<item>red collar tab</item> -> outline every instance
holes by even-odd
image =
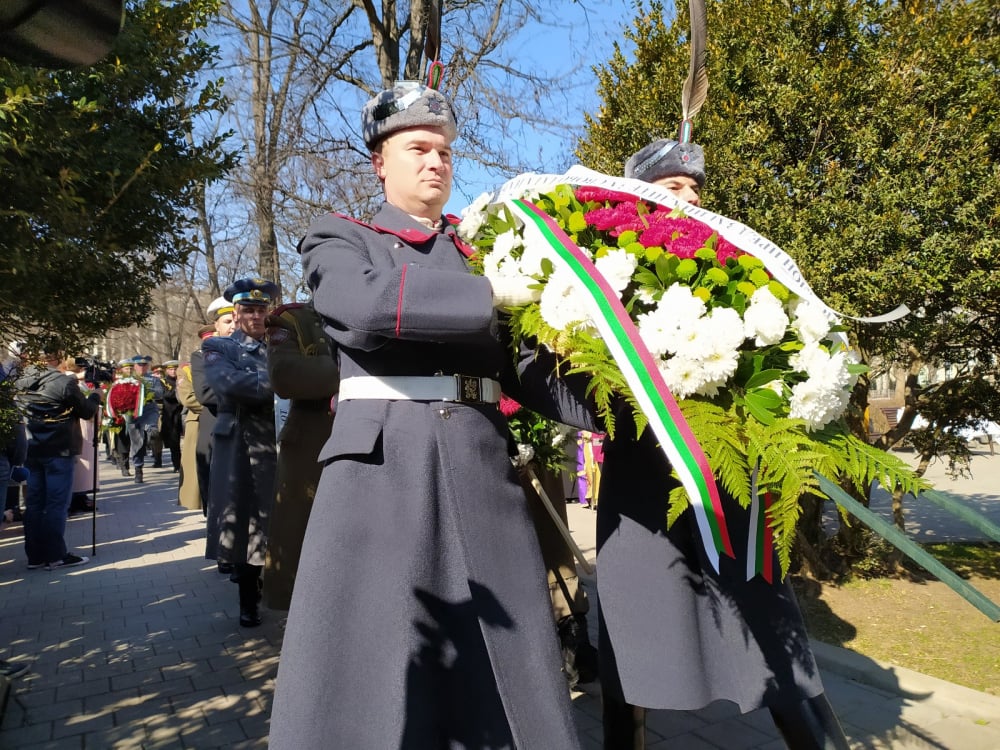
[[[365,227],[381,234],[388,234],[404,240],[411,244],[421,244],[433,239],[438,233],[433,231],[410,228],[395,230],[377,225],[364,222],[342,214],[333,214],[339,217],[361,226]]]

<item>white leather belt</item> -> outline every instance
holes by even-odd
[[[355,376],[342,380],[337,398],[339,402],[362,399],[431,401],[446,401],[466,403],[499,403],[502,388],[496,380],[464,375],[441,375],[436,376]]]

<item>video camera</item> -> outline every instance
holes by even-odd
[[[101,362],[95,359],[84,357],[75,357],[75,364],[79,367],[84,368],[84,380],[89,383],[96,385],[100,383],[109,383],[113,381],[114,364],[109,362]]]

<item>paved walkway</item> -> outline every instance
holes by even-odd
[[[30,672],[16,680],[0,730],[0,748],[7,750],[173,748],[266,748],[270,705],[282,633],[279,614],[265,611],[265,625],[251,631],[237,627],[237,589],[203,557],[203,517],[176,506],[176,475],[167,470],[149,470],[143,487],[116,476],[108,480],[99,497],[96,555],[88,565],[63,571],[26,570],[19,524],[0,532],[0,644],[0,657],[30,662]],[[995,750],[1000,747],[1000,699],[870,660],[834,647],[816,647],[829,694],[855,748]],[[764,711],[740,716],[732,706],[720,703],[696,712],[653,711],[648,718],[648,749],[781,750],[783,746]],[[599,750],[601,743],[599,688],[572,695],[584,748]],[[580,545],[593,556],[593,512],[571,505],[571,525]],[[91,515],[71,518],[66,537],[76,552],[91,555]],[[104,475],[116,473],[104,462]]]

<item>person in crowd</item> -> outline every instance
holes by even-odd
[[[7,379],[15,381],[20,373],[27,364],[27,356],[28,352],[24,342],[17,341],[13,341],[6,345],[6,353],[4,357],[0,362],[0,380]]]
[[[162,454],[165,446],[163,438],[163,427],[164,399],[166,395],[166,385],[163,381],[163,374],[164,368],[162,364],[150,365],[147,375],[155,380],[160,382],[163,395],[155,399],[158,410],[158,419],[155,431],[150,433],[147,445],[147,454],[152,460],[152,468],[162,468]]]
[[[141,485],[144,481],[143,471],[147,454],[152,451],[152,441],[159,437],[160,406],[164,394],[162,381],[148,373],[153,359],[148,355],[137,355],[132,358],[133,366],[133,377],[142,384],[144,395],[142,407],[128,423],[127,428],[130,444],[130,456],[134,473],[134,482]]]
[[[171,467],[174,472],[179,472],[181,468],[181,440],[183,425],[182,406],[178,398],[177,387],[177,376],[179,361],[175,359],[163,362],[163,372],[161,379],[164,394],[161,413],[160,432],[163,447],[169,451],[171,463]]]
[[[508,426],[499,410],[500,378],[518,401],[525,404],[494,307],[514,303],[508,292],[469,272],[465,248],[442,213],[452,185],[452,144],[457,128],[451,104],[440,92],[416,82],[403,82],[377,95],[363,107],[362,130],[387,201],[369,224],[333,214],[315,221],[299,246],[314,305],[338,351],[341,380],[334,427],[318,458],[325,464],[306,533],[281,655],[271,722],[271,750],[314,748],[506,748],[570,750],[579,746],[560,660],[538,544],[507,448]]]
[[[131,476],[129,468],[129,459],[131,451],[129,432],[124,426],[114,431],[107,430],[105,434],[110,442],[111,449],[112,463],[119,468],[123,477]],[[106,400],[115,382],[132,379],[133,361],[130,357],[119,361],[116,368],[111,385],[108,391],[104,393],[105,403],[105,412],[108,412]]]
[[[204,408],[195,395],[191,363],[184,363],[177,369],[176,388],[177,398],[183,409],[183,422],[178,493],[179,504],[189,510],[204,510],[203,499],[198,482],[197,461],[197,448],[201,424],[201,416]],[[200,338],[214,334],[213,326],[203,326],[198,331]]]
[[[75,457],[83,450],[78,421],[92,419],[100,405],[100,396],[95,392],[86,395],[79,386],[76,379],[61,372],[62,354],[54,342],[46,347],[38,364],[27,367],[16,382],[18,406],[24,415],[28,442],[26,465],[28,473],[24,526],[25,546],[29,569],[47,568],[51,570],[85,564],[89,558],[68,552],[64,536],[73,480]]]
[[[219,531],[219,520],[222,514],[224,499],[211,497],[210,471],[214,441],[213,434],[217,417],[217,399],[205,376],[203,349],[199,348],[191,356],[192,380],[195,396],[203,407],[200,419],[199,438],[197,448],[197,466],[198,484],[206,515],[206,559],[216,560],[219,574],[231,575],[235,573],[232,565],[219,559],[218,553]],[[207,312],[212,321],[212,331],[200,330],[202,346],[207,338],[214,336],[230,336],[235,330],[232,302],[221,296],[211,302]]]
[[[717,700],[730,700],[744,712],[767,706],[788,747],[794,750],[846,750],[848,743],[828,701],[793,591],[787,580],[770,583],[759,577],[746,581],[745,558],[750,514],[720,488],[737,560],[722,556],[719,573],[704,556],[694,514],[689,508],[667,529],[668,496],[675,483],[667,460],[649,429],[636,436],[633,421],[623,412],[613,439],[605,442],[603,473],[597,510],[597,536],[599,583],[599,650],[603,700],[605,748],[644,748],[644,708],[695,710]],[[625,176],[664,186],[677,197],[697,207],[705,180],[703,148],[694,143],[660,139],[642,148],[626,162]]]
[[[271,386],[279,397],[292,400],[287,416],[279,434],[276,493],[270,527],[265,569],[263,574],[265,604],[271,610],[288,610],[299,563],[301,548],[322,467],[318,462],[319,451],[329,438],[333,421],[332,400],[340,386],[334,344],[323,329],[322,321],[310,304],[286,304],[276,309],[267,319],[267,362]]]
[[[9,483],[18,487],[28,471],[23,467],[27,457],[27,437],[23,421],[16,419],[6,426],[0,423],[0,488],[6,491]],[[0,678],[15,678],[28,670],[28,662],[0,659]],[[0,373],[0,386],[4,391],[0,396],[8,405],[13,400],[14,377],[8,378],[8,372],[13,377],[20,369],[20,360],[17,366]],[[14,508],[5,508],[0,513],[0,529],[14,518]],[[0,683],[0,703],[2,705],[4,686]]]
[[[97,447],[95,426],[100,423],[101,410],[99,408],[95,418],[79,421],[79,430],[81,446],[81,452],[76,456],[69,514],[89,512],[93,511],[93,503],[96,496],[95,492],[99,487],[99,470],[97,462]],[[79,387],[86,393],[96,392],[103,401],[103,395],[95,384],[86,380],[87,370],[84,359],[73,357],[64,360],[60,370],[76,378]]]
[[[266,357],[265,324],[268,309],[279,288],[272,281],[256,278],[239,279],[226,289],[224,296],[233,304],[236,331],[228,337],[209,337],[203,343],[205,377],[217,400],[217,419],[213,433],[214,442],[210,474],[210,497],[221,505],[217,559],[234,566],[239,590],[240,626],[252,628],[262,623],[259,608],[261,570],[265,562],[269,518],[274,497],[276,465],[276,447],[274,413],[274,395],[269,382]]]
[[[27,353],[24,343],[15,341],[8,344],[6,348],[7,355],[0,363],[0,389],[0,397],[12,404],[13,400],[15,383],[20,372],[27,364]],[[21,489],[24,479],[14,480],[8,472],[8,481],[0,484],[0,492],[3,499],[3,513],[9,512],[12,520],[21,521]],[[7,447],[8,451],[16,451],[13,455],[20,456],[18,460],[8,466],[8,470],[16,469],[19,476],[26,473],[23,467],[27,444],[23,424],[13,426],[13,433],[7,437],[12,441]]]

